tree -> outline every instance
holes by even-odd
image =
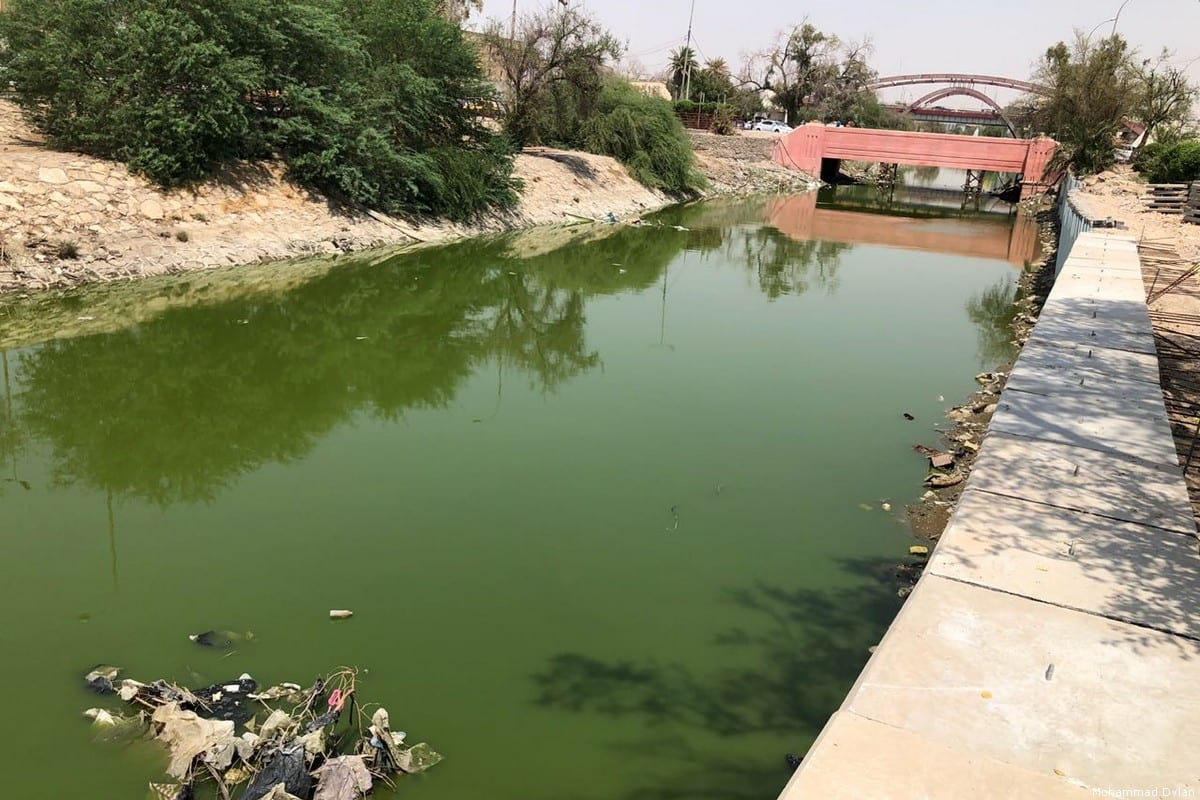
[[[724,59],[719,58],[708,61],[703,68],[693,72],[689,80],[687,93],[690,99],[709,102],[726,100],[732,95],[735,89],[727,64]]]
[[[689,76],[694,76],[699,69],[699,65],[694,50],[688,47],[681,47],[670,54],[668,85],[676,99],[685,99],[685,84]],[[688,95],[693,94],[689,90]]]
[[[574,8],[558,12],[543,10],[525,17],[520,23],[515,38],[509,38],[500,22],[494,21],[484,30],[484,42],[497,59],[504,74],[505,90],[500,99],[505,131],[518,146],[537,143],[546,139],[563,141],[578,134],[580,108],[585,108],[599,93],[601,86],[601,68],[605,61],[619,59],[623,48],[615,38],[592,18]]]
[[[472,12],[481,11],[483,4],[483,0],[436,0],[435,5],[436,12],[448,20],[457,24],[463,23]]]
[[[1197,95],[1197,87],[1190,83],[1183,71],[1168,63],[1169,54],[1165,49],[1154,64],[1144,61],[1139,74],[1139,84],[1132,115],[1146,127],[1139,149],[1149,143],[1152,135],[1161,128],[1179,126],[1186,120]]]
[[[847,119],[851,117],[859,97],[875,74],[866,61],[872,49],[869,42],[845,45],[837,36],[826,34],[807,21],[789,30],[780,32],[774,46],[751,55],[744,65],[740,79],[741,86],[760,91],[769,91],[773,102],[786,113],[788,120],[793,122],[820,117]]]
[[[0,20],[5,78],[13,83],[17,100],[51,145],[121,161],[160,184],[169,186],[204,179],[226,161],[281,156],[293,178],[336,199],[395,213],[433,213],[459,218],[516,202],[511,176],[512,154],[505,142],[483,127],[465,100],[489,96],[474,50],[463,41],[461,29],[436,14],[432,0],[62,0],[15,0]]]
[[[669,103],[663,99],[650,97],[634,89],[625,81],[614,79],[607,81],[597,103],[595,114],[584,123],[583,144],[589,151],[613,156],[625,164],[635,179],[651,188],[673,194],[685,194],[700,187],[702,181],[693,169],[693,152],[691,142]]]
[[[733,91],[725,101],[733,108],[735,116],[742,119],[751,119],[762,111],[763,107],[761,92],[752,88],[735,86]]]
[[[1125,119],[1135,108],[1141,83],[1126,42],[1117,34],[1094,43],[1084,35],[1078,35],[1072,47],[1061,41],[1046,51],[1034,74],[1034,80],[1049,87],[1050,94],[1031,103],[1030,115],[1035,129],[1048,133],[1059,141],[1060,147],[1058,162],[1084,174],[1101,171],[1113,163],[1115,139]]]
[[[669,102],[634,90],[627,81],[602,69],[606,61],[620,58],[622,48],[615,38],[590,16],[569,7],[561,12],[542,11],[526,17],[519,25],[515,39],[508,37],[499,23],[493,22],[484,33],[485,46],[495,55],[506,79],[501,99],[504,130],[519,145],[546,143],[615,157],[627,167],[633,177],[648,186],[675,194],[686,194],[699,186],[700,180],[694,171],[692,147]]]

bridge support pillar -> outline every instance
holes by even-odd
[[[826,126],[818,122],[812,122],[800,127],[776,141],[773,150],[773,161],[782,166],[804,172],[815,178],[822,174],[822,158],[825,147]]]
[[[841,159],[834,159],[822,158],[820,162],[819,175],[820,180],[826,183],[832,184],[836,184],[840,175]]]
[[[962,207],[965,211],[969,205],[978,211],[983,187],[984,170],[978,170],[968,169],[963,187],[963,196]]]
[[[1031,142],[1029,148],[1021,181],[1021,199],[1044,192],[1048,186],[1054,182],[1053,177],[1048,174],[1049,165],[1057,146],[1055,141],[1046,137],[1039,137]]]

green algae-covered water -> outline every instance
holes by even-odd
[[[972,391],[974,373],[1008,356],[1002,318],[1018,270],[1010,261],[825,239],[819,230],[798,238],[783,205],[795,199],[697,205],[660,213],[648,227],[591,227],[557,250],[530,236],[462,243],[236,291],[209,293],[187,303],[188,280],[165,285],[127,327],[111,321],[85,292],[58,307],[82,332],[5,352],[0,521],[0,683],[5,693],[0,762],[5,798],[142,798],[166,762],[156,743],[99,743],[80,712],[97,702],[80,677],[98,661],[122,665],[130,676],[199,685],[249,672],[263,683],[309,682],[343,664],[360,668],[360,698],[387,706],[394,724],[447,756],[428,774],[402,781],[396,796],[432,800],[639,800],[698,798],[771,800],[788,778],[784,753],[803,753],[856,676],[899,604],[890,570],[911,543],[897,512],[920,494],[925,464],[910,446],[936,443],[944,407]],[[199,648],[187,634],[212,628],[254,632],[230,653]],[[952,234],[1009,221],[940,220]],[[330,622],[331,608],[353,609],[351,621]]]

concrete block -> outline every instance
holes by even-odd
[[[1167,465],[1178,465],[1178,458],[1162,398],[1157,388],[1146,384],[1125,384],[1122,388],[1136,387],[1123,400],[1115,393],[1094,390],[1088,387],[1070,386],[1050,394],[1038,394],[1006,389],[1001,398],[988,430],[1119,454],[1134,453],[1144,460]]]
[[[1024,345],[1006,386],[1024,391],[1044,391],[1048,385],[1078,385],[1081,379],[1086,387],[1104,380],[1119,388],[1131,382],[1149,383],[1159,390],[1160,382],[1158,360],[1150,354],[1100,347],[1093,347],[1072,343],[1052,344],[1040,339],[1032,339]]]
[[[1054,289],[1050,295],[1051,299],[1082,298],[1091,298],[1099,300],[1130,302],[1144,302],[1146,291],[1140,275],[1127,277],[1107,276],[1103,277],[1093,274],[1076,277],[1069,274],[1062,274],[1056,281]]]
[[[1030,340],[1054,346],[1068,346],[1103,347],[1155,355],[1156,350],[1153,336],[1148,326],[1148,319],[1144,326],[1135,321],[1103,320],[1082,317],[1049,319],[1044,310],[1042,319],[1031,333]]]
[[[912,733],[920,737],[1044,775],[1055,775],[1079,785],[1097,789],[1150,786],[1200,790],[1200,763],[1194,758],[1194,742],[1200,734],[1200,642],[930,575],[920,581],[844,705],[843,710]]]
[[[1057,775],[1036,773],[995,760],[943,741],[932,741],[917,734],[844,712],[835,713],[821,735],[820,746],[812,749],[783,792],[780,800],[813,800],[817,798],[861,798],[865,800],[955,800],[1010,800],[1015,797],[1080,799],[1093,797],[1092,792]]]
[[[925,572],[1123,621],[1200,639],[1200,554],[1195,536],[967,489],[946,529]]]
[[[1146,524],[1194,535],[1196,529],[1186,488],[1179,467],[1144,460],[1131,454],[1121,455],[1085,448],[1024,438],[993,430],[985,439],[982,451],[969,479],[969,486],[974,489],[1130,522]]]

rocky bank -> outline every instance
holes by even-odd
[[[340,207],[286,179],[280,165],[236,165],[213,180],[192,188],[163,191],[118,164],[79,154],[48,150],[13,104],[0,100],[0,292],[51,288],[180,273],[302,256],[344,253],[389,245],[416,245],[499,231],[591,219],[634,216],[668,205],[676,199],[639,185],[614,158],[536,147],[517,156],[515,173],[525,186],[518,208],[463,224],[427,219],[403,219],[363,210]],[[709,176],[713,195],[808,189],[809,178],[769,164],[770,141],[696,133],[698,167]]]

